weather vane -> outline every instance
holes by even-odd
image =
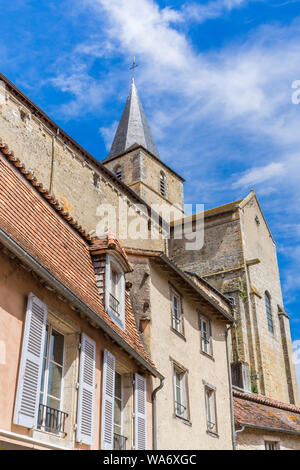
[[[133,62],[131,68],[130,66],[130,70],[132,70],[132,79],[134,79],[134,72],[137,67],[138,67],[138,63],[137,65],[135,61],[135,55],[133,58]]]

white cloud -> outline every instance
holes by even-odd
[[[182,9],[185,17],[188,19],[202,23],[210,19],[216,18],[220,16],[225,12],[242,6],[248,3],[248,0],[214,0],[216,1],[211,1],[205,4],[194,3],[190,4],[185,4]]]
[[[118,121],[113,121],[111,125],[107,127],[101,127],[100,126],[99,131],[103,138],[105,143],[106,149],[109,150],[111,146],[113,139],[114,136],[117,129],[118,123]]]
[[[280,177],[286,172],[285,166],[281,163],[277,162],[273,162],[263,167],[252,168],[251,170],[247,170],[244,175],[240,176],[240,177],[233,185],[234,187],[243,186],[256,185],[267,181],[276,177]]]

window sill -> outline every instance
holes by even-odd
[[[212,354],[207,353],[201,350],[200,351],[201,354],[215,362],[215,360]]]
[[[106,310],[106,312],[114,323],[120,328],[123,330],[125,330],[125,326],[123,320],[112,312],[112,310],[108,307]]]
[[[174,413],[173,417],[178,420],[182,422],[184,424],[190,426],[192,426],[192,424],[190,420],[188,419],[183,418],[175,414]]]
[[[219,438],[219,434],[217,432],[213,432],[213,431],[206,430],[206,433],[211,436],[217,438]]]
[[[170,329],[173,332],[178,336],[185,341],[186,341],[186,338],[183,333],[181,333],[171,326]]]
[[[52,444],[50,445],[62,446],[66,449],[74,449],[74,444],[71,440],[67,438],[67,435],[63,436],[59,436],[55,434],[45,431],[38,429],[32,429],[30,432],[31,438],[38,440],[45,445]]]

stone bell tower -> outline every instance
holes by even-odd
[[[140,101],[134,79],[132,79],[130,92],[108,156],[101,162],[120,179],[143,198],[148,205],[156,204],[164,205],[172,209],[174,219],[183,216],[183,183],[184,179],[162,161],[159,156],[144,110]]]

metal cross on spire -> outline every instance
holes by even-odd
[[[135,61],[135,55],[133,58],[133,62],[130,68],[128,69],[132,70],[132,80],[134,80],[134,72],[137,67],[138,67],[138,63],[137,65]]]

